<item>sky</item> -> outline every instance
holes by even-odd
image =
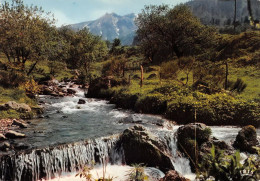
[[[153,5],[168,4],[173,6],[177,4],[186,2],[189,0],[23,0],[25,4],[30,5],[35,5],[40,6],[47,12],[52,12],[57,20],[56,25],[58,26],[78,23],[86,21],[94,20],[100,17],[106,13],[111,13],[113,12],[120,15],[124,15],[132,13],[138,14],[144,7],[144,5],[148,5],[153,4]],[[5,0],[10,2],[12,0]],[[0,0],[2,3],[4,0]]]

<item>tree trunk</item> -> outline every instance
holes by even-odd
[[[236,23],[237,9],[237,0],[234,0],[235,4],[234,7],[235,5],[234,10],[234,21],[233,19],[234,32],[236,29]]]
[[[37,60],[31,67],[27,74],[28,77],[30,74],[31,74],[35,67],[38,62]]]
[[[228,62],[226,60],[226,69],[225,82],[225,90],[227,90],[228,86]]]
[[[143,66],[141,65],[140,64],[141,74],[140,87],[144,86],[143,85]]]
[[[189,84],[188,83],[189,77],[189,73],[187,73],[186,76],[186,84],[185,85]]]
[[[256,25],[254,20],[253,13],[252,9],[251,2],[250,0],[247,0],[247,4],[248,12],[250,19],[250,24],[251,22],[254,26],[255,28]]]

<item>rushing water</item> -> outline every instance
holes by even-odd
[[[13,180],[17,181],[24,180],[26,181],[43,179],[52,179],[66,173],[75,173],[85,165],[94,162],[103,165],[108,163],[113,165],[107,166],[107,172],[111,175],[117,173],[117,178],[113,180],[124,180],[126,174],[121,173],[132,168],[128,166],[124,166],[124,154],[121,148],[116,144],[118,138],[118,134],[127,128],[132,126],[136,123],[143,125],[156,134],[168,145],[168,149],[171,151],[173,164],[176,170],[182,174],[191,178],[194,178],[190,168],[188,159],[180,156],[177,152],[176,138],[174,134],[179,126],[171,126],[170,122],[158,116],[139,114],[135,114],[129,111],[115,109],[115,105],[110,104],[106,101],[102,100],[84,98],[84,92],[76,88],[77,92],[76,96],[71,97],[57,98],[46,96],[41,96],[41,100],[45,102],[45,118],[32,121],[30,127],[25,130],[28,138],[16,140],[19,142],[23,142],[31,145],[31,149],[25,151],[19,154],[11,154],[0,157],[0,181]],[[239,129],[231,127],[212,127],[213,132],[213,136],[221,140],[230,141],[234,139]],[[163,177],[163,173],[156,169],[152,168],[146,168],[147,174],[156,179],[157,178]],[[85,99],[87,104],[77,104],[79,99]],[[95,172],[102,170],[100,167],[94,168]],[[68,179],[75,179],[74,175]],[[156,125],[166,125],[162,127]]]

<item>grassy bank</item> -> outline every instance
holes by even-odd
[[[109,99],[111,103],[113,103],[122,108],[129,109],[142,113],[161,114],[167,118],[177,122],[179,124],[184,124],[196,121],[204,123],[208,125],[246,125],[251,124],[259,128],[260,115],[259,104],[257,97],[259,92],[259,86],[256,82],[260,80],[256,70],[251,67],[237,68],[233,65],[230,69],[230,79],[239,77],[246,80],[248,86],[242,94],[226,91],[208,94],[198,90],[196,90],[191,86],[189,84],[185,85],[180,81],[184,74],[179,73],[177,80],[159,80],[159,73],[154,66],[150,67],[155,71],[144,73],[144,79],[142,88],[140,85],[140,74],[138,71],[134,72],[128,72],[125,77],[132,77],[129,84],[116,86],[109,88],[105,86],[108,80],[100,79],[99,84],[95,83],[96,88],[92,97],[105,98]],[[252,74],[247,74],[245,73],[251,69]],[[129,82],[126,78],[124,82]],[[192,81],[192,75],[189,80]]]

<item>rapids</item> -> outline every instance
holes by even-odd
[[[130,111],[116,109],[115,106],[103,100],[84,98],[84,91],[74,88],[77,92],[75,96],[70,97],[56,98],[48,96],[40,96],[40,100],[45,102],[44,106],[45,108],[44,118],[33,120],[31,125],[25,130],[27,138],[15,140],[14,142],[30,144],[30,149],[15,153],[4,154],[0,152],[0,180],[5,181],[32,181],[44,179],[47,180],[64,180],[68,179],[81,180],[75,176],[79,169],[94,161],[97,165],[93,170],[93,175],[102,173],[102,165],[109,164],[106,168],[108,175],[113,176],[117,181],[124,180],[128,171],[131,167],[124,164],[124,154],[121,147],[116,144],[118,138],[118,134],[127,128],[132,126],[136,123],[143,125],[161,138],[167,145],[171,153],[173,165],[178,172],[191,179],[195,177],[190,168],[189,164],[189,160],[179,155],[177,151],[176,139],[174,134],[179,126],[174,126],[168,121],[159,116],[141,114],[137,114]],[[212,127],[213,136],[219,139],[230,142],[234,139],[240,129],[236,127]],[[163,177],[165,174],[154,168],[146,168],[147,175],[150,175],[150,180]],[[78,104],[78,99],[84,99],[87,104]]]

